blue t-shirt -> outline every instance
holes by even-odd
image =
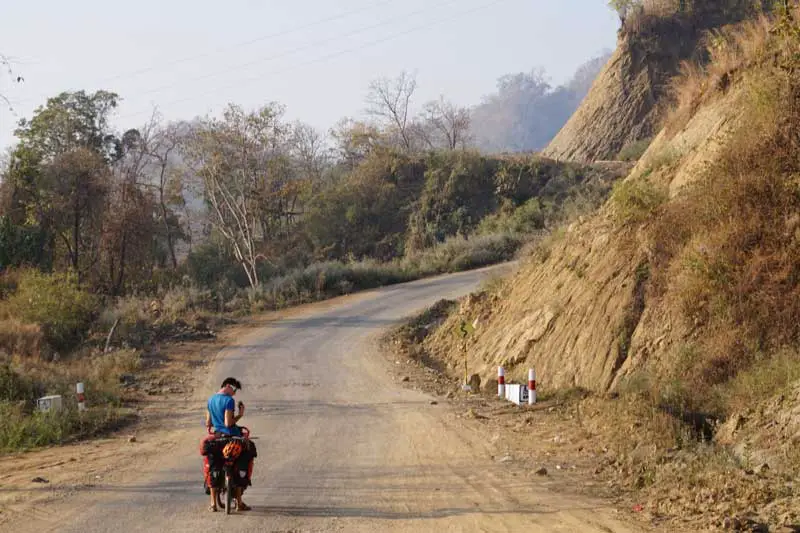
[[[218,393],[209,398],[207,406],[211,416],[211,421],[215,431],[228,435],[239,435],[238,427],[228,428],[225,424],[225,411],[235,411],[235,402],[232,396],[226,394]]]

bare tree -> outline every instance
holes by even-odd
[[[383,78],[373,81],[370,85],[367,100],[368,107],[367,112],[371,115],[379,118],[385,122],[386,126],[395,131],[398,137],[399,143],[403,149],[410,152],[413,144],[410,111],[410,103],[416,88],[416,77],[404,71],[397,77],[393,79]]]
[[[147,140],[143,147],[149,158],[151,171],[148,184],[155,192],[159,208],[161,221],[169,255],[174,269],[177,269],[178,265],[175,248],[177,237],[176,233],[182,233],[173,221],[175,217],[170,206],[176,203],[183,205],[180,180],[177,173],[173,171],[174,164],[173,157],[177,150],[181,141],[176,124],[163,127],[158,127],[158,116],[154,114],[150,127]]]
[[[432,135],[437,139],[438,143],[429,138],[428,143],[435,148],[439,144],[450,150],[465,146],[469,140],[470,120],[470,111],[466,108],[457,106],[443,97],[438,100],[430,102],[425,106],[425,131],[429,131],[428,138]]]
[[[285,206],[282,186],[285,181],[285,167],[280,150],[285,147],[285,129],[280,121],[281,109],[275,105],[269,105],[256,112],[246,113],[240,107],[230,105],[221,120],[207,118],[195,126],[185,145],[185,151],[190,165],[203,182],[205,198],[209,206],[212,225],[231,247],[235,257],[244,269],[252,288],[259,285],[258,261],[267,259],[260,251],[271,227],[265,221],[283,219]]]
[[[15,74],[11,66],[11,60],[6,56],[0,53],[0,66],[6,71],[9,78],[12,82],[18,84],[23,82],[25,80],[20,76]],[[0,93],[0,99],[7,107],[13,114],[14,110],[12,104],[8,97],[1,92]]]
[[[290,142],[292,155],[295,160],[300,171],[305,177],[315,182],[319,182],[321,178],[328,159],[328,148],[324,136],[310,125],[300,122],[296,122],[292,129],[292,134]]]
[[[170,261],[175,270],[178,266],[176,251],[176,243],[184,235],[173,208],[183,206],[182,185],[176,162],[180,143],[179,126],[174,124],[163,126],[158,112],[154,111],[149,121],[140,128],[126,132],[122,137],[123,155],[119,162],[115,165],[124,176],[124,180],[153,195],[158,209],[158,222],[162,229],[163,235]]]

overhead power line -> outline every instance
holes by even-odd
[[[263,80],[265,76],[271,76],[283,73],[352,53],[408,35],[413,33],[454,21],[464,16],[493,7],[513,0],[496,0],[489,3],[423,24],[350,48],[331,53],[305,62],[295,64],[286,68],[261,74],[256,77],[252,77],[227,85],[164,103],[161,106],[170,106],[194,100],[201,97],[210,95],[233,88],[238,88],[251,83]],[[151,109],[124,114],[117,118],[129,118],[152,112],[152,107]]]
[[[215,50],[181,58],[108,77],[100,80],[96,85],[104,85],[110,82],[138,77],[142,75],[200,59],[210,57],[221,53],[274,39],[347,18],[351,16],[367,12],[382,6],[396,2],[394,0],[380,0],[369,5],[341,13],[306,24],[297,26],[281,31],[264,35],[219,48]],[[14,57],[11,62],[24,65],[35,65],[45,63],[47,61],[27,61]],[[47,93],[15,101],[19,104],[32,102],[30,101],[47,97]]]
[[[218,77],[233,72],[267,62],[291,56],[306,51],[315,49],[323,45],[364,33],[393,23],[414,16],[430,11],[431,7],[438,8],[462,2],[464,0],[447,0],[441,3],[398,16],[388,18],[371,25],[342,34],[323,39],[273,55],[242,63],[221,70],[153,88],[137,93],[141,95],[145,95],[157,93],[180,86],[186,83],[201,81]]]

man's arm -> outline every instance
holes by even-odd
[[[212,421],[210,412],[207,408],[206,413],[206,419],[205,423],[208,430],[211,430],[212,426]]]
[[[231,428],[234,426],[237,420],[234,416],[234,411],[232,410],[226,410],[224,415],[224,419],[226,427]]]

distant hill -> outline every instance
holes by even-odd
[[[578,69],[571,80],[563,85],[553,88],[542,71],[535,70],[528,73],[509,74],[498,79],[496,92],[484,97],[484,101],[473,108],[471,133],[475,147],[485,152],[527,152],[541,150],[551,141],[576,110],[590,89],[594,80],[612,55],[610,51],[588,61]]]

